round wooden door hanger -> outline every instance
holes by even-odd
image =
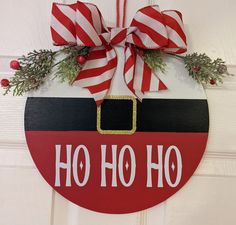
[[[156,205],[165,200],[182,188],[192,175],[200,162],[207,142],[209,122],[207,99],[161,99],[147,98],[140,102],[129,96],[111,96],[103,102],[99,109],[92,98],[80,98],[32,97],[27,100],[25,112],[25,130],[28,146],[34,161],[40,172],[47,182],[59,193],[67,199],[82,207],[99,212],[116,214],[127,213],[143,210]]]

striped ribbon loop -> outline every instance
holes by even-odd
[[[165,85],[150,68],[144,61],[140,49],[160,50],[177,54],[184,53],[187,47],[185,34],[183,28],[182,16],[180,12],[174,10],[170,10],[161,12],[157,5],[148,6],[141,9],[136,13],[129,27],[125,28],[110,28],[105,25],[104,20],[99,10],[94,4],[87,3],[78,2],[74,4],[63,4],[53,3],[52,10],[51,32],[54,45],[74,45],[91,47],[91,49],[86,62],[73,83],[78,84],[80,87],[87,88],[93,96],[98,107],[102,103],[110,88],[111,82],[117,66],[117,54],[112,46],[120,46],[124,47],[125,58],[124,69],[124,79],[128,87],[135,96],[141,100],[145,92],[155,92],[168,89]]]

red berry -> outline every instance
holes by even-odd
[[[216,83],[217,82],[213,79],[211,79],[210,82],[211,85],[215,85]]]
[[[1,86],[5,88],[9,86],[9,80],[7,79],[2,79],[1,82]]]
[[[15,60],[12,60],[10,63],[10,68],[15,70],[19,70],[20,69],[20,65],[19,61]]]
[[[201,67],[199,65],[195,65],[192,67],[192,71],[196,73],[200,71]]]
[[[84,64],[86,61],[86,57],[83,55],[79,55],[76,59],[76,61],[80,64]]]

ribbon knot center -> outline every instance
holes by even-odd
[[[110,35],[110,44],[112,45],[124,47],[127,39],[127,34],[128,29],[126,28],[111,28],[110,33],[111,37]]]

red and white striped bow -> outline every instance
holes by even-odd
[[[124,79],[129,89],[141,100],[143,95],[146,92],[158,91],[167,89],[163,82],[155,75],[143,59],[139,49],[148,49],[155,50],[160,49],[167,52],[171,52],[177,54],[182,53],[186,51],[186,37],[183,29],[183,25],[181,13],[173,10],[160,12],[159,6],[148,6],[141,9],[136,13],[129,28],[108,28],[104,23],[101,13],[95,5],[88,3],[79,2],[69,5],[53,3],[51,28],[52,38],[55,45],[74,45],[91,47],[91,49],[86,62],[76,78],[75,81],[80,87],[87,88],[93,96],[98,107],[102,102],[109,90],[113,76],[117,66],[117,56],[113,46],[120,46],[124,47],[125,58],[124,71]]]

